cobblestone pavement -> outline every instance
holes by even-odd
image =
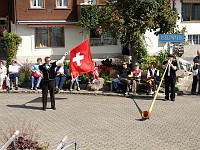
[[[23,123],[24,120],[32,125],[38,125],[37,130],[41,134],[40,137],[41,142],[47,142],[51,145],[49,149],[54,149],[66,134],[69,142],[76,141],[79,146],[82,150],[200,150],[200,118],[198,114],[200,110],[200,97],[187,95],[177,97],[175,102],[167,101],[160,99],[157,100],[154,106],[151,118],[145,121],[141,119],[141,111],[149,109],[151,98],[130,98],[111,96],[78,95],[76,94],[56,94],[56,104],[57,110],[46,109],[48,111],[42,111],[41,109],[42,103],[41,94],[11,93],[0,93],[0,127],[4,130],[9,129],[12,125],[19,126]],[[0,146],[4,143],[0,142]],[[47,104],[50,108],[50,103]]]

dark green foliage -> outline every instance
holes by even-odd
[[[84,84],[88,84],[89,78],[90,77],[86,74],[83,74],[79,76],[80,83]]]
[[[29,87],[30,85],[30,80],[31,72],[29,71],[27,72],[20,72],[19,77],[19,86],[24,87]]]
[[[24,64],[23,62],[23,65],[20,70],[19,73],[19,86],[24,87],[29,87],[30,85],[30,79],[31,73],[32,75],[31,68],[32,65],[29,61],[28,63],[28,58]]]
[[[98,29],[100,34],[105,31],[110,30],[114,37],[119,38],[122,44],[131,44],[132,58],[133,62],[139,60],[140,62],[142,57],[145,57],[146,53],[146,47],[144,43],[144,33],[148,30],[152,31],[156,31],[155,34],[164,33],[173,33],[176,26],[177,18],[178,20],[178,15],[177,11],[171,8],[171,0],[118,0],[117,2],[103,7],[92,6],[84,7],[84,12],[80,21],[79,22],[80,25],[87,30],[94,28]]]
[[[7,68],[11,63],[13,58],[17,57],[16,56],[19,45],[22,43],[22,39],[19,35],[14,32],[9,32],[11,33],[7,33],[5,36],[5,40],[7,45],[7,64],[6,62]]]

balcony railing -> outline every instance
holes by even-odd
[[[91,46],[98,46],[113,45],[117,45],[117,40],[113,38],[103,38],[105,39],[97,38],[90,38],[90,42]]]

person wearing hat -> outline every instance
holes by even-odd
[[[171,54],[168,55],[168,60],[163,62],[163,69],[166,69],[167,66],[167,68],[164,78],[165,76],[165,100],[169,100],[169,85],[171,88],[171,93],[170,97],[171,101],[175,101],[175,91],[176,75],[177,67],[177,63],[174,59],[174,56]]]
[[[127,62],[123,62],[122,65],[123,68],[120,70],[119,71],[117,75],[117,79],[116,77],[112,82],[112,86],[113,85],[115,91],[119,93],[127,91],[126,90],[126,86],[125,87],[124,89],[124,85],[126,85],[126,83],[126,79],[129,73],[130,73],[130,69],[127,65]],[[119,82],[123,83],[123,86],[121,90],[118,85]]]
[[[137,84],[140,82],[142,70],[140,69],[139,68],[139,64],[137,61],[134,65],[134,68],[131,72],[129,76],[128,74],[127,85],[127,92],[124,94],[128,94],[130,90],[131,89],[134,95],[138,94],[136,92],[137,88]]]
[[[193,60],[194,63],[193,68],[193,79],[191,93],[192,95],[196,95],[197,85],[198,83],[198,96],[200,93],[200,81],[199,83],[200,79],[200,49],[197,50],[197,55]]]

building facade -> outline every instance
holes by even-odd
[[[89,4],[89,2],[84,0],[20,0],[13,0],[13,9],[14,13],[12,22],[11,26],[11,30],[19,34],[22,38],[22,43],[19,48],[17,55],[17,58],[24,62],[27,58],[31,61],[35,61],[37,57],[51,56],[52,59],[59,59],[61,55],[65,52],[70,50],[77,45],[88,38],[82,28],[78,24],[78,16],[80,5]],[[100,37],[93,34],[90,39],[91,41],[91,50],[93,58],[102,58],[113,57],[121,55],[121,46],[119,42],[110,37],[109,33],[108,33]],[[103,0],[97,0],[93,2],[98,5],[103,4]]]
[[[28,59],[31,61],[35,61],[37,57],[41,57],[50,56],[54,59],[58,59],[65,52],[70,50],[87,38],[86,32],[79,26],[77,22],[80,17],[80,8],[91,3],[98,5],[105,5],[105,0],[32,0],[5,0],[0,2],[0,36],[2,36],[3,27],[6,26],[7,30],[15,32],[22,37],[22,43],[20,46],[16,57],[22,61]],[[172,7],[176,7],[180,18],[177,23],[179,30],[185,29],[185,35],[189,45],[200,45],[200,0],[172,0]],[[91,46],[91,50],[93,58],[105,58],[121,56],[122,52],[122,47],[119,41],[113,38],[108,32],[101,36],[97,35],[95,31],[91,30],[89,35]],[[166,49],[166,43],[158,43],[158,37],[152,32],[147,31],[145,35],[146,39],[146,43],[149,54],[155,55],[161,50]]]
[[[173,0],[172,3],[172,7],[175,7],[177,10],[180,18],[177,23],[177,28],[179,31],[184,30],[185,38],[185,39],[188,44],[186,47],[187,47],[187,51],[188,50],[194,46],[192,45],[195,45],[195,47],[199,47],[196,45],[200,45],[200,4],[200,0]],[[149,53],[154,54],[158,53],[158,51],[165,49],[166,49],[166,43],[159,43],[158,40],[158,36],[155,36],[154,33],[146,31],[146,38],[147,46]],[[191,49],[191,55],[196,55],[196,50],[195,48],[193,52]]]

